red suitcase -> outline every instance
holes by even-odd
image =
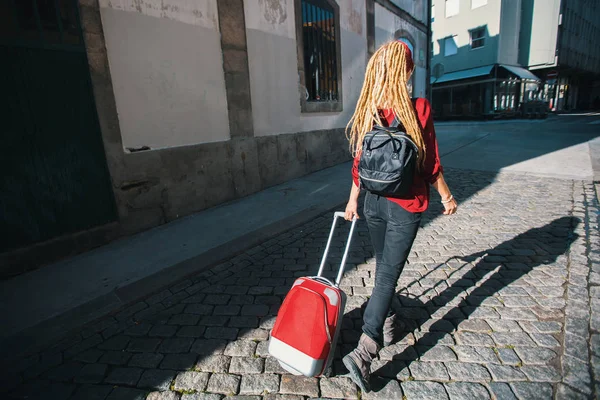
[[[344,218],[344,212],[335,212],[331,230],[317,276],[297,278],[281,306],[271,333],[269,344],[269,353],[278,360],[282,367],[293,374],[311,377],[322,375],[328,368],[332,361],[342,321],[346,300],[346,295],[339,287],[343,274],[346,261],[356,221],[356,217],[352,222],[346,246],[335,283],[322,276],[323,271],[338,217]]]

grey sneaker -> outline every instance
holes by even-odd
[[[370,369],[372,360],[376,357],[380,347],[375,341],[365,334],[363,333],[359,340],[358,346],[354,350],[344,357],[342,361],[350,373],[350,377],[360,388],[363,392],[368,393],[370,390]]]

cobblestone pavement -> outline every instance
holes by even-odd
[[[364,220],[358,224],[343,288],[349,296],[332,378],[306,378],[287,375],[267,353],[267,339],[279,305],[295,277],[316,273],[332,218],[328,214],[278,237],[97,322],[48,349],[12,365],[2,375],[3,397],[19,399],[158,399],[207,400],[236,399],[293,400],[318,398],[379,399],[579,399],[592,398],[600,393],[600,242],[598,232],[598,187],[594,183],[448,169],[447,177],[460,206],[458,215],[444,218],[436,201],[426,215],[409,260],[397,289],[405,328],[401,342],[384,349],[374,364],[373,392],[362,394],[346,375],[340,358],[354,347],[360,334],[361,308],[367,300],[374,281],[374,261]],[[346,233],[342,228],[333,242],[332,263],[340,257]]]

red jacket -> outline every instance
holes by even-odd
[[[417,98],[414,102],[419,122],[422,128],[423,135],[426,151],[426,157],[422,171],[415,173],[412,187],[408,195],[401,199],[395,198],[386,198],[396,203],[408,211],[414,213],[423,212],[428,208],[430,191],[429,185],[435,182],[438,178],[439,174],[443,172],[443,168],[440,161],[436,136],[431,113],[431,107],[428,101],[423,98]],[[361,156],[358,153],[353,162],[352,172],[354,183],[359,186],[358,173],[358,164]],[[392,110],[383,110],[384,121],[388,127],[394,120],[394,115]]]

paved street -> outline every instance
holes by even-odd
[[[599,183],[585,177],[574,179],[568,165],[573,147],[593,138],[593,120],[562,116],[545,121],[465,126],[441,123],[438,133],[448,182],[459,203],[459,213],[451,217],[442,216],[438,197],[434,196],[397,289],[405,329],[400,342],[384,349],[373,366],[373,392],[362,394],[346,375],[340,358],[354,347],[360,334],[361,312],[373,286],[375,266],[365,221],[358,223],[347,271],[341,285],[349,297],[331,378],[306,378],[287,375],[267,353],[268,336],[279,306],[295,277],[316,273],[331,223],[331,212],[250,249],[224,263],[197,274],[96,322],[43,350],[7,367],[0,378],[6,396],[13,399],[204,400],[238,399],[289,400],[324,398],[341,399],[586,399],[600,396],[600,286]],[[345,225],[335,237],[328,270],[333,275],[342,251],[347,230]],[[546,128],[559,139],[550,143],[539,138]],[[532,174],[531,160],[538,157],[539,174]],[[512,152],[520,159],[501,157]],[[538,142],[538,150],[525,147]],[[446,135],[463,135],[451,141]],[[486,160],[495,165],[485,169]],[[506,130],[508,136],[494,136]]]

